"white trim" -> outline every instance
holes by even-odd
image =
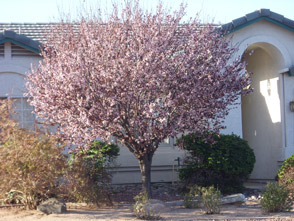
[[[278,70],[278,74],[281,74],[289,72],[289,68],[285,68],[279,71]]]
[[[15,63],[13,64],[3,64],[5,65],[0,64],[1,66],[0,74],[3,73],[11,73],[21,75],[25,77],[27,76],[26,74],[29,70],[30,72],[30,67],[29,69],[25,67],[19,65],[15,65]]]

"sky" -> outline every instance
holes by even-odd
[[[0,0],[1,13],[0,14],[0,23],[35,23],[54,22],[59,21],[60,15],[66,14],[70,13],[72,18],[76,18],[77,12],[84,6],[96,9],[99,7],[106,11],[110,9],[112,2],[120,2],[124,0]],[[198,11],[200,19],[204,22],[209,22],[213,21],[216,24],[222,24],[227,23],[246,14],[262,8],[270,9],[270,10],[283,15],[288,18],[294,20],[294,0],[162,0],[164,5],[173,9],[177,9],[181,2],[187,3],[187,17],[194,17]],[[140,0],[141,3],[144,8],[150,9],[154,9],[157,4],[158,0]]]

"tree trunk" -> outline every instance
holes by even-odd
[[[148,153],[150,154],[146,154],[137,160],[139,160],[139,162],[142,178],[142,187],[143,191],[146,195],[148,199],[150,199],[152,195],[151,186],[151,168],[153,153]]]

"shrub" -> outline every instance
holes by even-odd
[[[224,193],[241,191],[243,188],[243,182],[246,180],[253,169],[255,161],[255,156],[253,150],[248,145],[246,141],[235,135],[215,135],[217,134],[210,135],[210,140],[206,137],[200,137],[195,134],[189,134],[177,140],[177,145],[188,151],[188,155],[184,161],[186,165],[186,167],[179,169],[179,178],[187,185],[194,185],[194,184],[205,187],[213,185],[218,188]]]
[[[190,189],[189,193],[185,195],[184,206],[187,208],[196,208],[200,206],[202,203],[206,210],[207,215],[208,214],[213,214],[220,213],[221,205],[221,192],[213,186],[207,187],[201,187],[197,185],[193,185]]]
[[[196,208],[200,206],[202,198],[201,197],[201,187],[195,185],[191,187],[188,193],[184,195],[184,204],[185,208]]]
[[[97,204],[105,201],[110,200],[108,192],[106,190],[111,178],[106,169],[118,154],[119,148],[115,145],[109,145],[105,143],[97,141],[93,142],[89,149],[72,155],[69,161],[68,156],[63,154],[64,149],[58,138],[36,128],[35,130],[27,130],[19,127],[17,123],[10,117],[14,115],[12,108],[13,100],[0,100],[0,163],[0,202],[5,203],[20,203],[25,205],[29,209],[35,209],[40,202],[52,197],[65,197],[71,200],[95,203]]]
[[[2,204],[22,204],[25,200],[23,196],[25,195],[21,192],[16,190],[10,190],[9,192],[5,193],[5,197],[6,198],[2,199]]]
[[[69,163],[70,165],[70,169],[68,173],[68,180],[69,184],[68,188],[70,189],[69,195],[69,199],[75,201],[79,202],[94,203],[97,205],[105,203],[111,204],[110,194],[109,189],[109,185],[111,181],[111,176],[107,170],[110,166],[113,161],[118,155],[119,151],[119,146],[112,144],[108,144],[104,142],[98,141],[94,141],[89,149],[80,151],[76,153],[72,153]]]
[[[274,212],[287,211],[291,210],[293,204],[293,200],[289,196],[289,189],[287,189],[285,185],[277,183],[268,183],[266,189],[266,190],[262,197],[261,202],[262,209],[267,212]]]
[[[12,110],[11,112],[12,101],[2,100],[0,103],[0,136],[1,140],[0,149],[0,180],[0,197],[4,203],[22,203],[29,209],[34,209],[41,201],[57,195],[63,191],[59,183],[66,167],[66,159],[62,152],[62,148],[57,138],[37,129],[33,130],[27,130],[19,127],[17,123],[11,119]]]
[[[278,172],[278,181],[283,184],[289,189],[290,193],[290,197],[294,198],[294,155],[292,155],[284,161],[282,166],[281,167]]]
[[[209,214],[216,214],[220,213],[221,207],[221,192],[213,186],[212,186],[205,188],[203,187],[201,192],[202,194],[202,202],[204,206],[206,209],[206,213]]]
[[[133,211],[135,214],[137,218],[145,220],[157,220],[161,219],[160,215],[160,211],[162,204],[159,204],[156,202],[157,200],[148,199],[146,195],[143,194],[145,193],[141,193],[134,197],[135,203],[133,206]],[[154,203],[157,203],[159,206],[157,209],[155,205],[154,207]]]

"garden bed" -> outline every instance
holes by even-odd
[[[45,215],[37,211],[28,211],[17,208],[0,208],[0,220],[33,221],[37,220],[46,221],[55,220],[53,221],[88,220],[137,220],[131,210],[131,205],[117,206],[110,208],[94,208],[92,207],[88,208],[84,205],[76,204],[71,204],[66,214],[57,214]],[[170,211],[161,214],[163,220],[210,220],[214,219],[223,220],[253,220],[257,219],[268,220],[294,220],[294,211],[288,212],[264,214],[258,201],[249,201],[241,205],[227,205],[223,207],[220,214],[209,215],[205,215],[201,209],[186,209],[182,207],[172,207]]]
[[[133,197],[141,191],[141,185],[120,185],[114,186],[113,191],[114,194],[113,199],[114,207],[105,207],[99,208],[82,203],[67,203],[68,212],[61,214],[56,214],[46,215],[36,211],[27,211],[20,207],[0,207],[0,221],[4,220],[29,221],[39,220],[43,221],[56,220],[68,221],[75,220],[137,220],[131,209],[134,202]],[[257,219],[266,220],[294,220],[294,211],[277,213],[271,213],[267,214],[262,211],[260,204],[260,191],[256,189],[246,189],[243,193],[246,197],[246,202],[242,204],[232,205],[223,205],[220,214],[206,215],[203,209],[187,209],[181,206],[170,207],[169,211],[163,212],[161,216],[163,220],[210,220],[214,219],[223,220],[253,220]],[[182,197],[179,193],[178,186],[164,183],[157,183],[152,186],[154,198],[167,202],[182,200]]]

